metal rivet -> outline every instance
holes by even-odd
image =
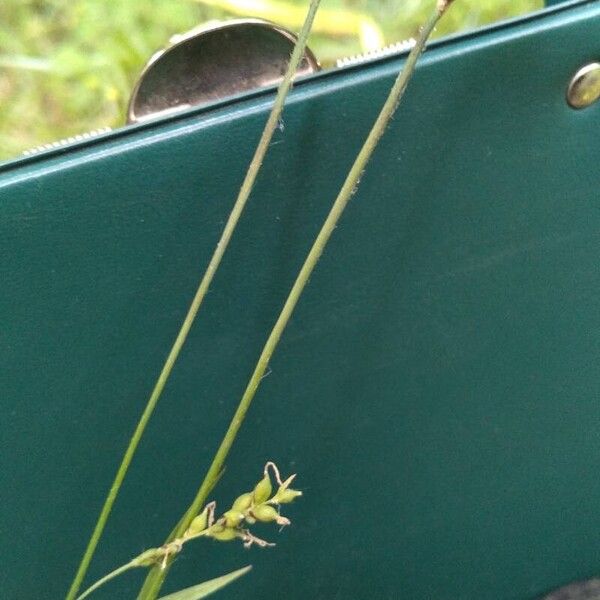
[[[600,99],[600,63],[590,63],[577,71],[570,82],[567,93],[567,100],[571,107],[579,109],[588,107],[595,102]]]

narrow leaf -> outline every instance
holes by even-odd
[[[251,569],[251,565],[222,576],[182,590],[169,595],[161,597],[159,600],[200,600],[228,585],[238,578],[247,573]]]

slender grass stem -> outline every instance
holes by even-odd
[[[414,72],[417,60],[423,51],[427,41],[437,23],[449,5],[450,1],[439,0],[433,14],[423,28],[401,72],[398,76],[384,105],[354,163],[329,213],[304,262],[265,345],[229,426],[193,502],[167,541],[181,536],[206,502],[208,493],[219,474],[241,426],[283,332],[312,273],[345,208],[358,185],[360,178],[400,101]],[[167,570],[160,570],[154,567],[148,576],[137,600],[155,600],[166,576]]]
[[[76,600],[83,600],[103,585],[127,571],[131,569],[136,568],[140,566],[135,559],[128,563],[124,564],[106,575],[97,581],[91,586],[85,590],[82,594],[78,596]]]
[[[282,113],[287,95],[292,85],[293,78],[304,55],[308,37],[320,0],[312,0],[305,23],[292,53],[286,73],[279,87],[276,99],[232,210],[185,318],[143,412],[131,438],[101,511],[73,581],[67,594],[66,600],[74,600],[82,584],[124,479],[143,434],[156,406],[187,337],[195,318],[218,268],[251,192],[257,176]]]

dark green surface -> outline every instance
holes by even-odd
[[[264,460],[275,459],[286,473],[297,470],[306,496],[288,511],[295,525],[279,536],[270,528],[262,533],[278,542],[277,549],[245,551],[236,545],[196,544],[176,565],[170,587],[194,583],[251,562],[255,571],[218,598],[529,600],[556,586],[600,571],[600,391],[599,144],[600,104],[582,112],[569,109],[563,97],[570,76],[582,63],[599,57],[600,3],[584,2],[560,12],[439,45],[429,53],[310,284],[252,408],[216,496],[222,505],[257,480]],[[259,95],[215,111],[114,134],[97,143],[0,168],[0,359],[2,367],[1,486],[2,599],[57,599],[65,591],[128,438],[221,229],[265,118],[269,96]],[[296,88],[254,195],[136,459],[91,571],[95,577],[162,539],[189,500],[221,436],[290,283],[400,64],[390,59],[369,67],[321,76]],[[132,574],[96,597],[130,599],[140,578]]]

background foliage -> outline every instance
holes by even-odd
[[[297,28],[294,17],[297,7],[305,7],[306,0],[132,0],[3,0],[0,5],[0,159],[16,155],[26,148],[104,126],[116,127],[123,123],[126,104],[135,79],[148,58],[166,43],[172,34],[190,29],[208,20],[238,15],[270,17],[284,25]],[[338,25],[336,32],[326,27],[312,36],[310,46],[326,66],[339,57],[357,53],[374,41],[356,28],[343,26],[342,14],[351,17],[355,22],[375,25],[371,29],[387,44],[413,36],[432,4],[424,0],[324,0],[322,8],[334,12],[330,21]],[[454,5],[437,35],[470,28],[540,8],[543,0],[461,0]]]

